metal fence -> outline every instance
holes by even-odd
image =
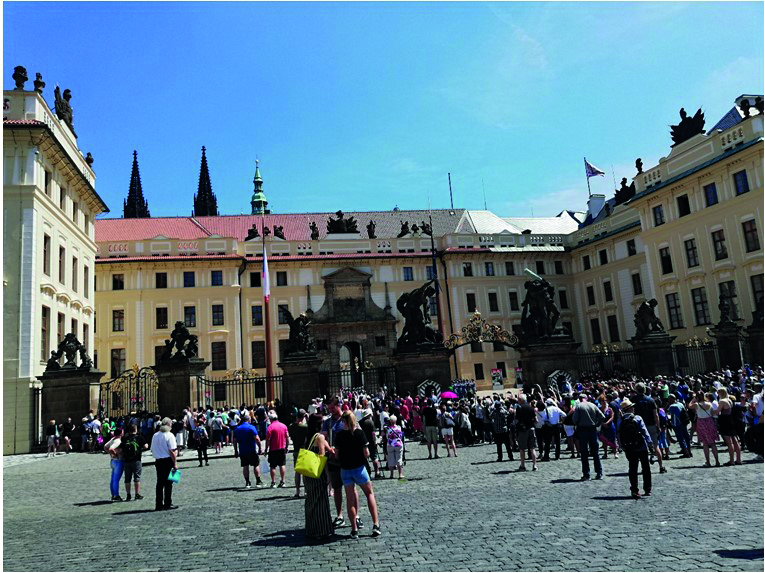
[[[694,375],[719,369],[719,353],[716,345],[712,343],[697,346],[677,345],[673,346],[673,354],[675,369],[676,373],[683,375]]]
[[[587,372],[596,372],[609,375],[613,375],[626,374],[630,372],[641,373],[641,365],[638,351],[634,349],[621,349],[614,351],[593,352],[587,353],[582,352],[577,354],[577,365],[580,373]]]
[[[158,379],[154,369],[147,367],[141,368],[135,367],[124,372],[118,377],[107,381],[100,385],[99,407],[99,415],[113,417],[127,416],[131,412],[147,411],[156,412],[158,408],[157,393]]]
[[[397,379],[395,367],[389,366],[374,368],[361,368],[354,370],[320,371],[318,375],[318,385],[319,395],[330,396],[346,391],[364,392],[368,394],[375,394],[380,390],[385,390],[386,394],[395,393],[397,388]]]
[[[270,385],[275,388],[275,398],[281,395],[282,376],[274,376],[270,377],[254,375],[246,371],[234,373],[228,377],[218,378],[203,376],[196,376],[196,382],[192,386],[192,404],[203,407],[221,408],[229,406],[238,406],[244,404],[248,406],[263,402],[267,399],[267,391]]]

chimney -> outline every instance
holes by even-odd
[[[588,207],[588,215],[593,219],[598,215],[603,208],[605,203],[605,195],[601,194],[592,194],[589,198],[587,203]]]

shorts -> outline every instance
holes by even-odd
[[[326,467],[328,468],[329,481],[333,489],[337,490],[343,487],[343,481],[341,475],[341,469],[339,465],[334,465],[327,463]]]
[[[454,434],[454,428],[452,427],[445,427],[441,429],[441,433],[443,437],[449,436],[453,436]]]
[[[661,449],[668,449],[669,447],[666,437],[666,431],[662,431],[659,433],[658,442],[658,447]]]
[[[573,437],[575,430],[575,426],[564,425],[563,427],[566,435],[568,437]]]
[[[366,447],[368,447],[369,455],[369,460],[374,461],[378,460],[379,456],[378,450],[376,444],[371,444],[371,443]]]
[[[138,484],[141,480],[142,466],[142,462],[139,460],[130,462],[126,460],[123,464],[124,473],[125,479],[125,483],[128,484],[132,481]]]
[[[56,437],[51,435],[52,436],[48,436],[48,438],[47,443],[49,447],[52,446],[56,446],[57,444],[57,439]]]
[[[343,486],[363,485],[370,482],[369,476],[365,466],[362,466],[358,468],[350,470],[341,469],[340,474]]]
[[[279,449],[277,450],[272,450],[268,452],[268,463],[270,468],[275,468],[279,466],[286,466],[286,449]]]
[[[655,424],[653,425],[647,425],[646,427],[650,436],[651,436],[652,444],[655,448],[657,446],[658,442],[658,435],[659,433],[657,428]]]
[[[519,450],[523,450],[532,449],[536,448],[536,442],[535,431],[532,429],[519,432],[517,436],[517,441]]]
[[[387,459],[387,464],[390,469],[401,465],[402,456],[403,450],[403,446],[399,446],[395,447],[389,445],[387,449],[388,456]]]
[[[255,467],[259,466],[259,462],[260,462],[258,454],[256,451],[254,451],[247,454],[240,454],[240,463],[241,467],[251,466]]]
[[[180,432],[179,432],[175,435],[176,439],[177,446],[179,447],[183,447],[187,444],[185,444],[185,439],[184,432],[182,431]]]
[[[428,444],[438,444],[438,431],[437,427],[433,426],[425,426],[424,432],[426,440]]]
[[[213,430],[213,443],[215,443],[222,442],[222,430]]]

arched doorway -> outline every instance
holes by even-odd
[[[362,346],[357,342],[349,341],[343,344],[339,350],[339,358],[342,372],[342,386],[345,388],[353,388],[363,386],[363,376],[362,372],[363,366]]]

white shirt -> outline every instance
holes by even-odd
[[[755,414],[759,419],[758,421],[761,425],[763,422],[762,418],[763,414],[763,410],[765,405],[764,393],[754,394],[752,402],[755,404]]]
[[[177,449],[177,445],[175,437],[170,431],[166,432],[158,431],[153,435],[151,445],[151,451],[154,458],[157,459],[167,458],[171,457],[171,450]]]
[[[554,405],[546,405],[546,409],[541,412],[541,414],[543,421],[549,420],[552,425],[558,425],[566,416],[565,412],[558,407]]]

